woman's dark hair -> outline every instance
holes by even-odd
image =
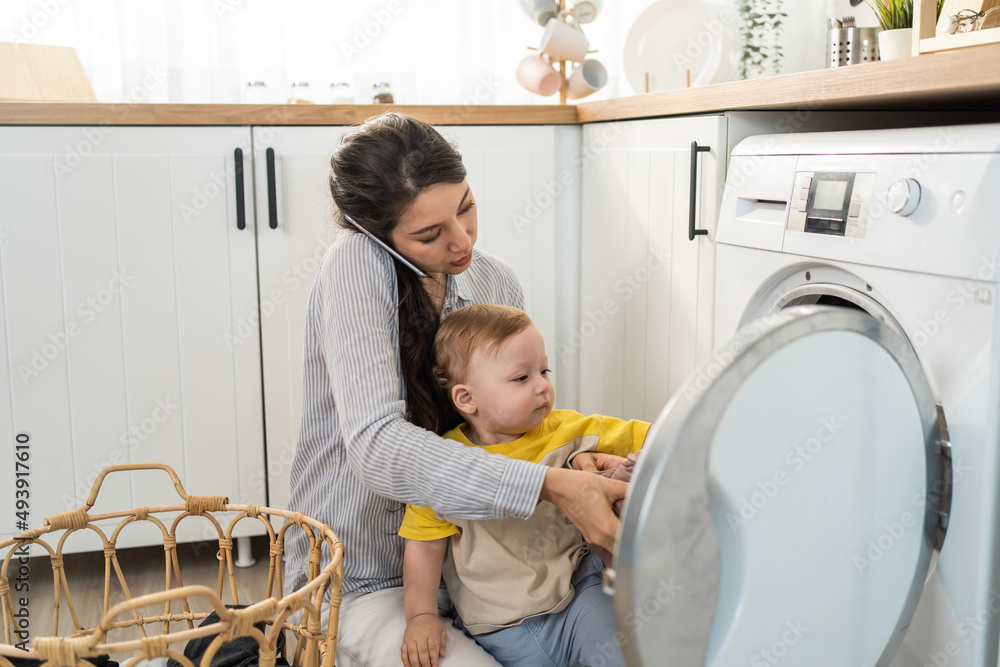
[[[428,123],[403,114],[388,113],[366,120],[357,130],[345,135],[331,158],[330,188],[336,208],[335,220],[343,229],[354,229],[344,218],[349,217],[386,244],[394,248],[390,235],[404,212],[426,188],[439,183],[460,183],[466,178],[466,170],[459,152]],[[442,391],[433,376],[433,344],[439,323],[439,314],[420,277],[400,262],[393,259],[399,288],[398,319],[400,353],[409,422],[440,434],[457,425],[460,420],[446,393]]]

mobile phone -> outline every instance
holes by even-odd
[[[346,220],[388,252],[403,264],[415,272],[421,279],[427,275],[395,250],[379,239],[359,224],[349,216],[345,216]]]

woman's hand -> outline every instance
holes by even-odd
[[[551,502],[561,509],[580,531],[587,542],[597,544],[614,553],[619,521],[612,509],[614,502],[625,497],[628,489],[628,483],[585,472],[561,468],[549,468],[546,473],[539,499]]]
[[[402,664],[406,667],[438,667],[440,657],[445,657],[447,632],[439,617],[435,614],[420,614],[408,620],[401,648],[401,656]]]
[[[591,472],[614,470],[626,462],[626,458],[616,455],[597,452],[581,452],[574,457],[571,464],[573,469]]]

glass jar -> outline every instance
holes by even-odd
[[[330,84],[329,104],[354,104],[353,93],[350,84],[346,82],[335,82]]]
[[[313,104],[317,103],[314,92],[310,86],[309,82],[303,81],[298,82],[294,82],[290,84],[289,93],[287,102],[290,104]]]
[[[263,81],[248,81],[243,89],[242,102],[246,104],[266,104],[270,102],[265,82]]]
[[[390,104],[394,103],[393,95],[390,84],[387,82],[375,82],[372,87],[372,103],[377,104]]]

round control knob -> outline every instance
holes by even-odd
[[[889,186],[886,197],[886,203],[891,211],[901,216],[910,216],[917,208],[921,199],[921,186],[914,178],[895,179]]]

